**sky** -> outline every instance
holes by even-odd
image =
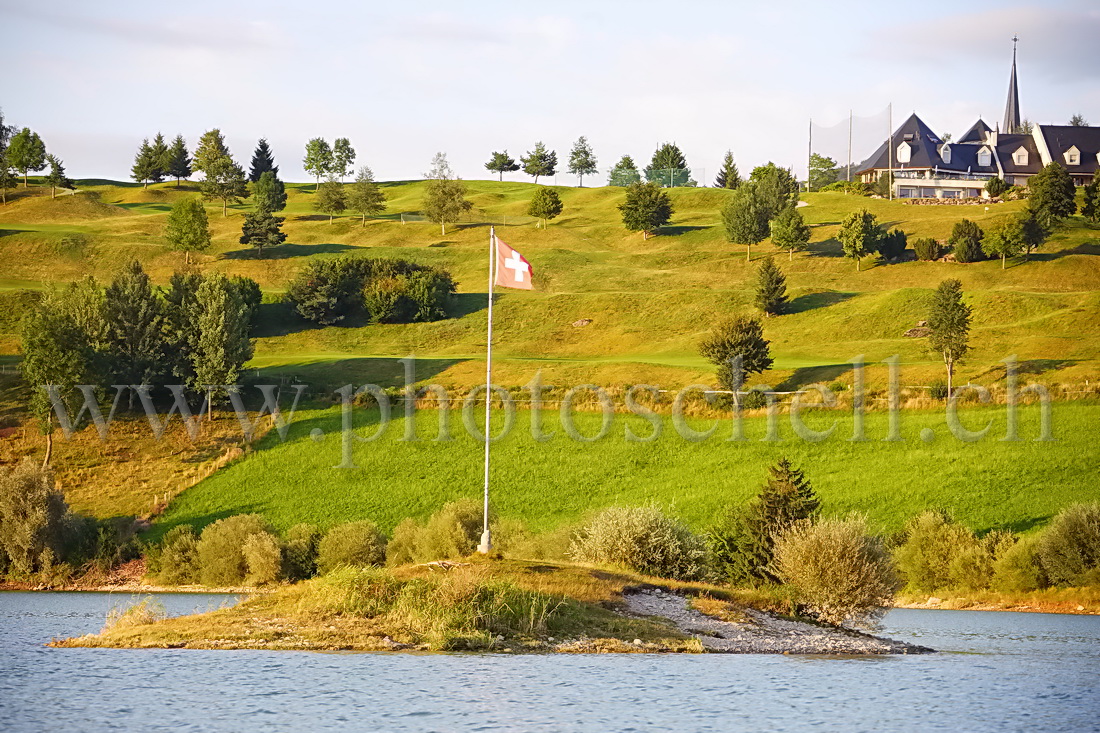
[[[891,104],[895,127],[914,110],[938,133],[962,134],[981,114],[991,125],[1003,118],[1014,34],[1019,34],[1019,84],[1023,117],[1042,123],[1064,124],[1075,112],[1100,125],[1100,4],[1093,0],[982,3],[942,2],[743,2],[730,0],[499,2],[255,2],[33,2],[0,0],[7,68],[0,86],[0,106],[8,123],[34,128],[74,177],[128,179],[134,154],[143,137],[183,134],[191,148],[206,129],[220,128],[232,152],[246,168],[258,138],[268,138],[285,181],[308,180],[301,163],[307,139],[346,137],[379,180],[421,178],[436,151],[444,151],[460,177],[481,180],[491,151],[506,149],[517,158],[540,140],[558,152],[560,169],[578,135],[589,138],[604,173],[625,153],[643,166],[661,142],[677,142],[703,184],[711,181],[727,148],[743,172],[771,160],[805,174],[808,120],[827,126],[846,121],[849,112],[871,118],[857,128],[854,158],[865,158],[886,135],[884,110]],[[819,145],[838,158],[837,136],[821,132]],[[559,172],[557,184],[573,185],[573,177]],[[518,172],[505,179],[530,180]]]

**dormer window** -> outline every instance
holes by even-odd
[[[944,144],[941,149],[941,157],[945,165],[951,163],[951,148],[949,144]]]
[[[991,166],[991,151],[987,148],[983,147],[978,153],[977,159],[978,161],[978,165],[982,167],[987,167]]]
[[[1064,152],[1064,157],[1068,165],[1080,165],[1080,152],[1076,146],[1073,146]]]
[[[909,163],[911,159],[911,151],[912,149],[908,142],[903,141],[897,148],[897,161],[900,163]]]
[[[1028,152],[1024,147],[1020,147],[1013,155],[1013,162],[1018,166],[1027,166],[1029,157]]]

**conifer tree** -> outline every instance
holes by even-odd
[[[25,127],[13,135],[9,142],[5,153],[8,164],[22,175],[24,188],[28,187],[28,173],[40,171],[46,167],[46,149],[40,135]]]
[[[793,260],[793,252],[802,250],[807,247],[811,233],[796,205],[794,202],[788,204],[770,224],[770,230],[772,242],[776,247],[788,251],[789,260]]]
[[[195,197],[180,199],[170,210],[166,224],[165,235],[171,250],[184,252],[186,265],[191,263],[190,256],[192,252],[202,252],[209,248],[211,239],[206,210],[201,201]]]
[[[536,217],[540,222],[540,226],[545,227],[550,219],[556,218],[563,210],[561,199],[555,190],[551,188],[540,188],[535,191],[527,210],[528,215]]]
[[[1050,235],[1050,230],[1039,213],[1030,204],[1025,210],[1019,214],[1019,220],[1021,225],[1022,243],[1025,259],[1028,259],[1032,251],[1040,247]]]
[[[215,128],[204,133],[200,138],[195,150],[191,166],[194,171],[198,171],[209,177],[213,166],[223,159],[230,157],[230,153],[225,144],[224,139],[219,129]]]
[[[966,218],[954,224],[948,243],[952,246],[956,261],[963,263],[968,263],[980,261],[985,258],[982,246],[982,241],[985,235],[981,228],[974,222]]]
[[[674,210],[670,197],[654,182],[635,182],[627,187],[625,202],[618,206],[621,213],[624,226],[630,231],[642,232],[645,239],[670,220]]]
[[[347,138],[337,138],[334,142],[332,150],[332,166],[328,173],[329,176],[338,180],[342,183],[345,177],[353,172],[353,165],[356,158],[356,153]]]
[[[755,289],[755,304],[766,316],[773,316],[781,314],[786,306],[787,300],[785,277],[782,272],[771,257],[766,257],[757,270],[757,277]]]
[[[609,172],[608,186],[613,186],[626,187],[641,181],[641,176],[635,163],[631,157],[624,155]]]
[[[165,170],[167,175],[176,179],[178,189],[181,179],[188,179],[192,174],[192,162],[184,139],[182,135],[177,135],[168,151],[168,163]]]
[[[341,214],[347,209],[347,200],[345,187],[338,181],[331,179],[320,185],[314,204],[314,209],[329,216],[329,223],[332,223],[334,215]]]
[[[1076,213],[1076,192],[1073,181],[1065,167],[1053,160],[1037,174],[1028,180],[1029,206],[1034,210],[1044,228],[1051,229],[1063,219]]]
[[[1083,188],[1083,202],[1081,210],[1081,214],[1092,223],[1096,223],[1100,222],[1100,175],[1094,175],[1093,181]]]
[[[350,209],[361,214],[363,227],[368,216],[375,216],[382,213],[386,207],[386,196],[374,180],[373,173],[369,167],[364,165],[360,167],[355,181],[350,187],[348,194],[348,204]]]
[[[930,348],[941,355],[944,361],[947,373],[947,396],[951,398],[954,371],[957,364],[969,350],[969,335],[972,310],[962,300],[961,282],[956,279],[942,281],[934,293],[932,305],[927,321],[930,330],[929,341]]]
[[[758,319],[743,315],[736,315],[721,322],[700,345],[700,354],[717,367],[717,381],[723,388],[736,391],[748,375],[761,373],[771,367],[773,360],[770,355],[769,341],[763,338],[762,324]]]
[[[152,149],[147,138],[142,141],[137,153],[131,170],[133,179],[138,182],[143,183],[143,187],[147,188],[149,182],[153,177],[157,170],[157,164],[153,157]]]
[[[126,265],[123,270],[105,290],[103,307],[106,324],[106,349],[108,357],[108,368],[114,383],[133,385],[148,384],[166,371],[166,357],[162,335],[163,305],[139,261],[133,260]],[[133,396],[131,391],[130,402],[132,407]]]
[[[315,194],[319,191],[321,178],[328,175],[333,166],[333,152],[328,143],[321,137],[310,139],[306,146],[306,152],[303,162],[304,171],[315,177]]]
[[[556,152],[548,150],[541,141],[536,143],[534,150],[528,152],[526,156],[521,157],[524,173],[534,177],[536,185],[540,176],[552,176],[556,173],[557,157]]]
[[[249,325],[248,307],[241,297],[239,289],[224,275],[218,273],[204,278],[196,293],[198,336],[192,356],[196,386],[233,385],[238,381],[241,367],[252,355],[252,345],[248,337]]]
[[[52,154],[47,154],[47,161],[50,169],[45,179],[45,184],[51,187],[51,198],[56,198],[56,191],[58,188],[69,189],[73,189],[75,185],[72,180],[67,177],[62,161]]]
[[[246,214],[242,227],[242,232],[239,242],[256,248],[258,256],[262,257],[264,248],[278,245],[284,242],[288,236],[281,229],[285,218],[273,216],[271,212],[262,209]]]
[[[7,204],[7,193],[10,189],[14,189],[17,185],[17,180],[10,168],[5,157],[0,156],[0,201]]]
[[[598,171],[597,164],[597,159],[585,136],[581,136],[575,143],[570,153],[569,166],[568,171],[572,174],[577,175],[579,179],[578,185],[583,187],[583,175],[594,175]]]
[[[264,172],[272,172],[277,178],[279,167],[275,165],[271,149],[265,138],[261,138],[258,143],[251,160],[249,176],[249,183],[256,183]]]
[[[201,186],[202,195],[209,200],[220,200],[223,205],[223,217],[227,216],[227,207],[230,202],[236,204],[249,195],[243,170],[229,155],[224,157],[208,165],[205,171],[206,177]]]
[[[669,187],[696,186],[696,182],[690,178],[690,174],[685,157],[679,147],[674,143],[664,143],[653,154],[650,165],[645,168],[645,177],[647,181],[657,183],[663,187]]]
[[[503,173],[516,171],[521,168],[509,154],[506,149],[502,152],[493,152],[490,159],[485,165],[486,169],[493,172],[498,172],[499,176],[498,180],[502,181]]]
[[[270,214],[283,210],[286,206],[287,196],[284,185],[273,169],[263,172],[253,186],[253,197],[257,211],[265,211]]]
[[[167,174],[170,162],[170,149],[166,144],[163,134],[158,131],[150,146],[150,154],[153,164],[153,170],[151,178],[153,182],[159,183],[163,181]]]
[[[727,151],[715,180],[715,188],[735,189],[740,185],[742,181],[731,151]]]
[[[768,215],[761,201],[757,183],[747,182],[738,187],[730,196],[720,213],[727,238],[732,243],[746,245],[746,261],[751,260],[751,246],[761,241],[768,236]]]
[[[759,202],[763,205],[768,221],[774,218],[792,201],[797,201],[799,188],[798,183],[789,169],[780,167],[769,161],[767,164],[754,168],[750,175],[749,180],[757,185]]]

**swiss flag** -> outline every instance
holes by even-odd
[[[497,286],[519,289],[531,290],[533,270],[529,262],[516,250],[506,244],[498,238],[496,250],[496,271],[495,282]]]

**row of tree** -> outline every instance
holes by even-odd
[[[23,188],[28,187],[28,175],[49,168],[44,183],[51,188],[51,197],[55,197],[58,189],[71,189],[75,186],[67,176],[62,160],[58,157],[48,152],[40,135],[29,128],[17,129],[13,126],[5,124],[2,110],[0,110],[0,200],[7,204],[7,192],[18,185],[12,170],[19,172],[23,178]]]

